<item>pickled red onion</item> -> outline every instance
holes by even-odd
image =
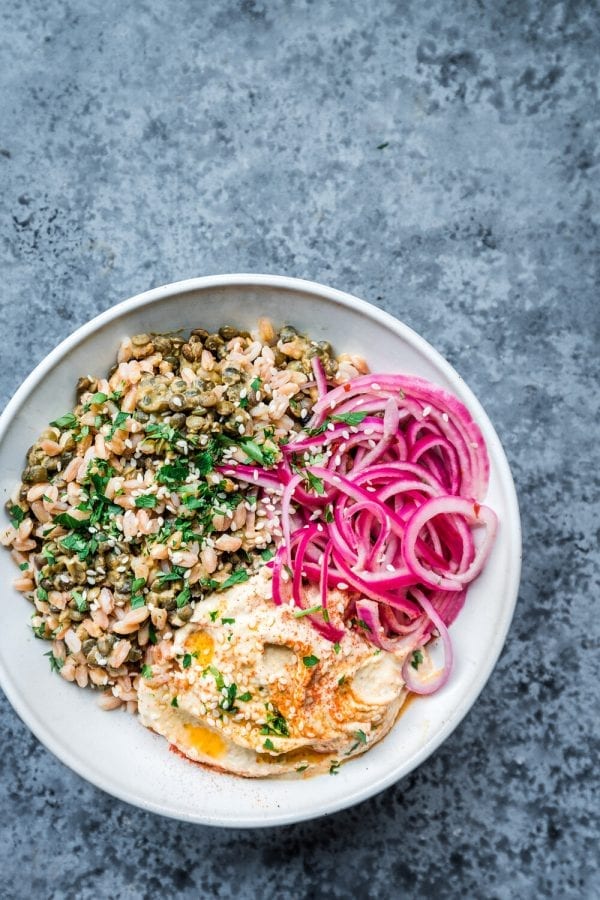
[[[447,391],[420,378],[400,375],[364,375],[329,390],[322,364],[316,356],[312,362],[318,397],[309,426],[282,449],[282,460],[274,470],[233,463],[219,468],[226,476],[252,482],[270,492],[272,502],[280,492],[282,541],[272,563],[274,603],[289,603],[306,610],[306,594],[311,585],[320,600],[319,612],[306,612],[315,629],[332,641],[341,640],[347,628],[358,628],[375,647],[405,654],[403,676],[409,691],[431,693],[446,683],[452,669],[452,648],[448,628],[464,604],[467,585],[481,573],[492,547],[498,522],[492,509],[482,504],[489,478],[489,460],[481,431],[461,402]],[[444,666],[433,675],[422,675],[413,653],[436,633],[440,636],[444,650]],[[346,592],[344,621],[338,625],[330,622],[326,598],[333,587]],[[472,528],[485,531],[476,547]]]

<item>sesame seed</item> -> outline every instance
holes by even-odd
[[[422,417],[424,418],[428,416],[431,413],[432,409],[430,405],[428,405],[423,409],[422,413]]]
[[[378,383],[372,383],[371,385],[371,389],[374,390],[378,391],[382,389]]]
[[[339,590],[347,590],[349,586],[345,582],[339,581],[336,585]]]
[[[442,419],[446,422],[450,421],[449,420],[448,414],[445,412],[443,412],[442,415]]]

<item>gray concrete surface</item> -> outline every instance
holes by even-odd
[[[591,898],[600,895],[598,864],[598,527],[599,259],[598,240],[599,10],[596,2],[372,2],[253,0],[208,2],[0,0],[0,247],[2,347],[1,402],[5,402],[34,364],[77,325],[126,296],[167,281],[222,271],[270,271],[322,280],[375,302],[416,328],[448,357],[479,395],[499,430],[513,468],[522,505],[525,557],[519,606],[501,662],[475,707],[446,744],[411,776],[371,801],[328,819],[266,832],[222,832],[166,821],[113,800],[71,773],[38,744],[2,698],[0,772],[0,896],[8,898],[346,898]]]

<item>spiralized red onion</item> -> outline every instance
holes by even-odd
[[[274,470],[234,463],[220,468],[224,475],[255,483],[259,489],[281,492],[282,539],[272,562],[274,603],[291,602],[329,641],[341,641],[348,628],[357,628],[377,648],[406,654],[402,674],[409,691],[430,694],[445,684],[452,670],[452,646],[448,629],[465,602],[467,586],[481,573],[492,547],[497,529],[497,516],[483,503],[489,480],[489,461],[483,436],[464,405],[447,391],[421,378],[403,375],[364,375],[329,390],[323,367],[315,356],[313,368],[318,397],[309,426],[294,441],[282,447],[283,459]],[[444,665],[434,673],[420,674],[421,656],[414,652],[436,635],[440,636],[444,651]],[[326,600],[333,587],[348,593],[342,625],[331,623]],[[307,588],[312,585],[321,605],[307,612]],[[484,532],[476,544],[475,532]]]

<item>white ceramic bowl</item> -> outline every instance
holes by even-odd
[[[93,693],[79,689],[50,674],[45,644],[34,638],[28,626],[31,607],[11,586],[16,570],[8,553],[0,552],[0,683],[15,710],[41,742],[69,767],[102,789],[141,808],[188,821],[221,826],[265,826],[294,822],[333,812],[368,798],[400,779],[425,760],[457,726],[476,699],[490,675],[503,646],[516,601],[520,570],[521,540],[517,500],[509,467],[499,439],[480,404],[452,367],[415,332],[386,313],[350,295],[318,284],[284,277],[261,275],[221,275],[194,279],[160,287],[122,302],[77,330],[45,358],[20,387],[0,418],[0,500],[4,503],[19,480],[25,452],[48,421],[73,407],[75,379],[83,373],[105,373],[113,362],[119,339],[128,334],[200,327],[212,330],[227,322],[251,328],[260,315],[270,316],[277,324],[290,323],[317,339],[329,339],[337,350],[364,354],[374,372],[394,371],[418,374],[451,390],[466,404],[483,431],[492,463],[488,502],[498,513],[500,525],[497,541],[483,574],[470,589],[466,605],[451,630],[456,662],[449,683],[436,694],[413,701],[388,736],[366,754],[344,765],[335,777],[325,775],[303,780],[246,780],[205,770],[168,752],[166,741],[141,727],[133,716],[100,711]]]

